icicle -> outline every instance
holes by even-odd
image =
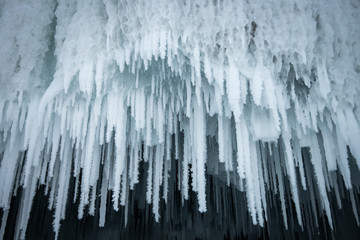
[[[352,153],[353,154],[357,164],[357,165],[360,170],[360,150],[358,146],[358,144],[360,140],[360,125],[359,120],[356,119],[354,113],[352,109],[347,108],[345,112],[346,120],[347,132],[349,140],[348,144]]]
[[[280,165],[280,158],[278,149],[276,149],[275,148],[273,161],[275,162],[275,171],[277,176],[278,186],[279,191],[280,195],[281,207],[284,224],[286,229],[288,229],[288,222],[286,210],[286,205],[284,195],[284,187],[283,178]]]
[[[149,152],[149,161],[148,159],[149,164],[147,176],[147,185],[146,200],[148,204],[151,204],[152,200],[151,198],[152,194],[153,178],[153,166],[152,168],[153,162],[153,148],[151,148]]]
[[[189,169],[189,162],[191,162],[191,150],[190,139],[189,124],[186,124],[184,127],[184,145],[183,152],[184,150],[183,157],[183,170],[182,189],[182,193],[185,200],[188,200],[189,194]]]
[[[199,105],[199,103],[194,105],[194,129],[196,133],[194,141],[195,145],[196,169],[197,169],[196,174],[196,181],[198,182],[198,186],[197,190],[198,194],[199,210],[201,212],[205,212],[207,208],[206,205],[206,195],[205,191],[206,187],[205,171],[206,153],[206,131],[205,133],[206,125],[206,121],[205,121],[203,105]]]
[[[68,180],[70,176],[71,160],[71,154],[66,154],[61,162],[60,171],[59,181],[58,182],[56,204],[55,211],[55,215],[53,224],[55,233],[55,239],[57,239],[60,227],[60,220],[63,219],[62,214],[64,208],[65,208],[67,200],[68,188]],[[71,147],[69,146],[70,142],[68,140],[66,148],[67,149]]]
[[[264,226],[263,212],[261,199],[261,195],[259,179],[259,172],[257,163],[258,157],[258,155],[256,147],[256,143],[252,140],[250,148],[251,154],[251,167],[250,171],[252,172],[251,175],[255,177],[251,178],[253,179],[253,186],[252,193],[249,193],[249,195],[253,194],[254,196],[255,206],[257,218],[256,222],[257,221],[258,222],[260,226]]]
[[[115,137],[115,143],[116,149],[115,162],[114,177],[114,181],[115,185],[113,190],[114,190],[112,198],[114,208],[117,212],[118,208],[120,192],[120,187],[121,177],[125,168],[126,158],[125,134],[126,134],[126,114],[123,108],[122,104],[121,104],[116,108],[118,109],[117,113],[117,117]]]
[[[240,179],[245,179],[245,164],[244,147],[242,137],[242,124],[241,126],[240,122],[236,122],[235,124],[236,129],[237,147],[237,158],[238,168],[237,170],[240,177]]]
[[[297,138],[292,138],[292,140],[294,151],[295,159],[296,157],[299,167],[300,177],[302,186],[304,190],[307,190],[306,180],[304,170],[303,158],[302,157],[300,144]]]
[[[121,206],[125,206],[126,209],[127,207],[128,200],[127,202],[128,196],[128,186],[129,188],[128,179],[128,165],[126,162],[124,167],[124,171],[121,176],[121,189],[120,204]],[[127,215],[125,215],[125,218],[127,218]]]
[[[332,215],[331,216],[330,206],[325,186],[324,174],[323,172],[322,161],[320,151],[316,134],[312,134],[311,139],[311,144],[310,148],[311,152],[311,161],[314,167],[315,175],[317,179],[317,182],[320,194],[322,204],[327,216],[328,221],[331,228],[333,228]]]
[[[159,206],[160,196],[159,198],[160,190],[160,186],[162,181],[163,161],[163,145],[158,145],[156,148],[156,153],[154,161],[155,161],[154,177],[153,182],[154,187],[153,200],[153,213],[155,214],[155,218],[156,222],[159,222],[160,215],[159,214]]]
[[[218,117],[218,135],[219,153],[219,161],[223,163],[224,161],[225,163],[225,150],[224,131],[224,124],[223,117],[219,116]]]
[[[303,223],[302,221],[300,205],[297,185],[295,168],[294,159],[292,149],[290,143],[290,137],[288,132],[284,131],[283,132],[283,142],[285,149],[285,153],[287,170],[290,180],[291,188],[290,186],[293,201],[294,201],[296,213],[297,215],[297,219],[300,226],[303,227]]]
[[[164,177],[163,194],[163,198],[165,201],[165,203],[167,203],[168,195],[168,190],[169,192],[168,186],[169,170],[170,161],[166,159],[164,163]]]
[[[10,147],[7,143],[2,159],[0,169],[0,180],[2,187],[1,186],[0,197],[0,207],[4,208],[5,209],[9,209],[10,205],[11,197],[15,180],[16,167],[20,168],[21,167],[17,166],[19,155],[20,145],[15,145],[10,151]]]
[[[100,200],[100,206],[99,223],[99,227],[103,227],[105,226],[106,210],[107,197],[108,193],[107,191],[108,187],[108,173],[106,170],[110,163],[109,161],[105,161],[105,164],[103,170],[103,174],[101,187],[100,194],[101,199]],[[107,154],[110,154],[108,151]]]

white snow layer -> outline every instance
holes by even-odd
[[[333,226],[328,191],[340,191],[330,172],[339,170],[348,192],[357,191],[353,184],[349,165],[350,153],[360,168],[360,2],[355,0],[338,1],[288,0],[248,1],[222,0],[215,1],[203,0],[116,1],[112,0],[6,0],[0,2],[0,162],[0,207],[7,211],[10,207],[11,198],[19,187],[24,188],[17,224],[17,236],[24,238],[33,198],[39,185],[45,185],[49,199],[49,209],[54,209],[54,231],[58,234],[61,220],[64,219],[70,178],[75,176],[77,185],[74,201],[79,198],[78,218],[82,218],[88,204],[89,214],[94,214],[95,198],[101,198],[100,226],[105,225],[106,192],[111,190],[113,209],[126,205],[129,192],[139,181],[139,162],[144,161],[148,164],[146,201],[153,204],[154,219],[159,220],[159,200],[175,189],[167,183],[172,155],[179,161],[179,185],[184,199],[188,199],[190,190],[197,192],[199,211],[207,211],[206,174],[220,174],[221,169],[227,173],[226,181],[246,192],[248,209],[254,224],[263,225],[267,215],[266,190],[278,192],[282,203],[283,218],[287,227],[287,215],[284,197],[285,185],[289,185],[299,224],[302,225],[302,212],[307,211],[299,198],[299,191],[312,191],[320,193],[311,203],[312,207],[320,206]],[[209,138],[215,140],[219,154],[217,158],[207,156]],[[304,164],[311,161],[314,174],[310,174]],[[101,196],[95,195],[97,186],[101,181]],[[309,148],[310,155],[302,154],[303,148]],[[359,211],[353,203],[355,216]]]

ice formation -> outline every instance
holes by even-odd
[[[271,202],[267,197],[267,191],[273,191],[280,199],[285,226],[293,213],[300,226],[304,226],[304,220],[319,213],[326,214],[329,226],[333,226],[333,205],[329,201],[329,192],[335,193],[339,209],[345,195],[351,198],[353,212],[359,225],[359,183],[353,180],[352,174],[357,174],[360,166],[360,2],[355,0],[337,1],[289,0],[247,1],[223,0],[138,0],[134,1],[118,0],[0,0],[0,140],[0,207],[3,211],[0,238],[4,233],[12,197],[19,188],[23,189],[16,227],[16,237],[24,238],[34,196],[40,185],[45,185],[45,195],[49,196],[48,209],[54,209],[53,228],[57,237],[68,200],[78,202],[78,219],[82,218],[86,212],[92,216],[100,207],[100,226],[106,225],[107,192],[111,192],[111,206],[116,210],[128,204],[127,195],[138,183],[146,185],[144,195],[147,203],[152,205],[153,216],[157,221],[162,217],[159,213],[159,202],[178,188],[184,201],[188,200],[190,191],[196,192],[199,212],[207,211],[206,174],[214,175],[246,194],[247,208],[253,224],[263,226],[267,220]],[[176,186],[168,183],[174,157],[178,163]],[[146,182],[139,183],[139,164],[142,160],[146,166]],[[68,199],[69,180],[73,176],[76,180],[74,199]],[[311,202],[305,206],[299,195],[300,191],[311,195]],[[295,212],[287,211],[287,197],[291,197]],[[95,199],[100,199],[100,205],[95,205]],[[357,162],[350,168],[351,159]]]

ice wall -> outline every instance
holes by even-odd
[[[184,200],[188,199],[190,190],[197,193],[198,211],[207,211],[206,192],[206,174],[215,175],[246,193],[247,207],[253,224],[263,226],[270,208],[266,192],[270,190],[277,193],[282,203],[283,220],[287,227],[288,214],[295,214],[301,227],[305,215],[316,215],[317,208],[326,215],[330,226],[333,226],[332,206],[329,202],[328,192],[335,192],[339,208],[344,192],[339,190],[339,182],[345,185],[347,196],[351,199],[354,215],[358,220],[359,208],[359,188],[351,173],[357,174],[360,166],[360,27],[360,3],[354,0],[304,1],[283,0],[265,1],[165,1],[63,0],[59,1],[39,0],[6,0],[0,2],[0,80],[2,86],[0,90],[0,206],[4,211],[0,236],[4,230],[12,196],[20,188],[24,189],[17,224],[16,237],[24,238],[33,198],[39,185],[45,185],[45,194],[49,196],[49,209],[55,209],[53,227],[57,237],[61,220],[65,218],[66,201],[79,199],[78,218],[83,218],[85,209],[90,215],[95,213],[95,199],[100,198],[100,226],[105,224],[105,212],[108,190],[112,195],[111,200],[114,210],[127,205],[127,195],[139,181],[139,161],[148,162],[146,200],[152,206],[155,220],[159,220],[159,201],[175,188],[168,184],[172,155],[180,164],[177,170],[178,186]],[[67,199],[70,175],[76,178],[75,199]],[[305,207],[299,199],[300,190],[312,195],[311,208]],[[289,193],[296,209],[295,213],[287,213],[285,198]],[[356,170],[349,167],[349,158],[356,159]],[[96,195],[97,184],[101,184],[101,196]]]

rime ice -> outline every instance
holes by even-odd
[[[225,177],[225,181],[246,193],[248,211],[254,224],[264,225],[268,212],[266,189],[278,193],[281,201],[284,224],[288,227],[285,197],[289,193],[295,206],[298,223],[303,226],[303,215],[313,215],[311,208],[305,208],[299,197],[299,188],[309,193],[318,192],[317,198],[312,198],[311,207],[319,206],[327,216],[329,226],[333,226],[332,207],[329,203],[328,192],[340,192],[332,172],[339,171],[350,195],[355,216],[359,214],[358,201],[352,196],[358,193],[358,186],[354,186],[349,165],[349,153],[356,159],[356,168],[360,168],[360,41],[360,4],[356,1],[264,1],[128,1],[94,0],[40,1],[7,1],[0,2],[0,83],[0,207],[4,210],[0,238],[3,236],[11,198],[18,188],[25,189],[17,222],[16,237],[24,238],[33,198],[38,186],[45,185],[49,201],[49,209],[55,209],[53,227],[57,237],[65,213],[70,177],[76,177],[75,200],[79,198],[78,218],[82,218],[87,208],[91,216],[95,210],[95,198],[100,198],[100,227],[105,225],[107,191],[112,191],[111,204],[116,211],[121,206],[128,207],[127,195],[139,181],[139,161],[147,162],[145,201],[151,205],[155,219],[160,219],[159,202],[176,189],[168,184],[172,156],[179,162],[178,175],[179,185],[184,200],[189,199],[189,190],[197,193],[198,209],[201,213],[207,210],[206,193],[206,174]],[[218,149],[218,155],[209,157],[208,150]],[[97,186],[100,182],[101,196],[96,195]],[[314,175],[309,173],[309,162],[313,167]],[[290,193],[285,192],[285,184],[289,184]],[[310,154],[301,154],[307,148]]]

